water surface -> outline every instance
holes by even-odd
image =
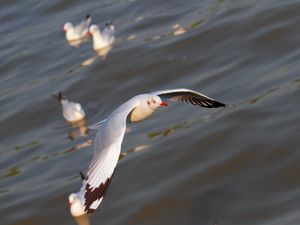
[[[91,218],[91,224],[150,224],[183,224],[212,225],[217,218],[219,225],[298,225],[300,220],[299,142],[300,78],[300,28],[299,0],[282,1],[278,0],[248,1],[231,0],[157,1],[113,0],[84,2],[63,0],[43,1],[32,0],[23,2],[11,1],[1,1],[0,84],[0,204],[1,225],[76,224],[68,211],[67,198],[70,193],[78,190],[80,186],[79,171],[86,171],[92,156],[91,140],[96,133],[68,126],[63,119],[60,106],[51,96],[61,90],[68,98],[81,103],[87,114],[87,125],[103,119],[115,108],[135,95],[146,92],[170,88],[184,87],[196,90],[225,103],[234,104],[235,108],[223,109],[205,109],[183,104],[172,104],[166,109],[162,109],[150,119],[141,123],[131,124],[123,143],[123,151],[128,153],[119,163],[108,193],[98,210]],[[116,43],[103,61],[93,50],[91,40],[76,48],[69,46],[61,30],[66,21],[78,22],[88,13],[92,15],[94,23],[101,24],[112,19],[116,27]]]

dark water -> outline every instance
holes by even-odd
[[[299,125],[300,113],[300,0],[285,0],[244,1],[234,0],[202,0],[186,1],[132,0],[92,1],[88,2],[64,0],[42,1],[12,1],[2,0],[0,14],[0,128],[0,215],[1,225],[76,224],[68,211],[67,198],[69,193],[79,190],[80,184],[79,171],[86,171],[92,156],[92,148],[89,140],[94,138],[94,131],[80,137],[78,128],[72,128],[64,122],[59,104],[50,96],[61,90],[69,98],[81,103],[86,112],[88,125],[105,118],[116,107],[136,94],[169,88],[184,87],[199,91],[226,103],[234,104],[236,108],[210,110],[182,104],[172,104],[147,121],[131,125],[123,143],[123,151],[130,153],[120,161],[108,193],[98,210],[91,218],[91,224],[176,224],[212,225],[217,218],[219,225],[300,225],[300,130]],[[92,14],[94,23],[101,24],[112,19],[116,26],[116,43],[104,61],[95,54],[90,41],[77,48],[68,45],[61,30],[66,21],[78,22],[88,13]],[[182,25],[183,35],[174,35],[174,28]],[[93,58],[90,65],[82,66],[83,61]]]

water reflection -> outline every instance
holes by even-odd
[[[109,47],[106,47],[96,51],[96,54],[103,60],[105,60],[108,54],[111,49],[111,46],[107,46]]]
[[[218,224],[218,220],[216,220],[213,224],[213,225],[217,225]]]
[[[40,142],[38,141],[33,141],[23,144],[17,145],[11,148],[3,149],[0,150],[0,155],[4,153],[7,153],[13,150],[18,151],[19,151],[29,148],[34,147],[40,144]]]
[[[133,153],[140,152],[148,148],[151,145],[139,145],[135,147],[127,150],[123,152],[121,152],[119,159],[120,160],[126,157],[130,154]]]
[[[16,165],[15,165],[8,169],[7,170],[3,175],[0,175],[0,180],[11,177],[15,177],[20,175],[22,171],[21,168],[39,159],[40,157],[38,156],[36,156],[32,158],[24,161]]]
[[[278,90],[280,88],[273,88],[264,93],[251,99],[250,98],[250,103],[253,104],[254,104],[266,97],[273,93],[273,92]]]
[[[71,47],[75,47],[78,48],[82,42],[82,40],[76,40],[72,41],[68,41],[68,43]]]
[[[172,26],[172,28],[174,31],[173,30],[173,35],[176,36],[186,33],[187,31],[184,27],[179,24],[176,24]]]
[[[95,51],[96,53],[96,55],[84,60],[80,65],[81,66],[77,66],[73,68],[71,72],[72,72],[76,69],[80,68],[81,67],[86,67],[91,65],[92,64],[99,58],[102,60],[105,60],[108,54],[111,49],[111,46],[108,46],[108,47]]]
[[[91,39],[87,37],[83,37],[85,38],[69,41],[67,39],[68,44],[72,47],[78,48],[81,44],[86,42],[90,40]]]
[[[9,192],[9,189],[0,189],[0,194]]]
[[[99,56],[94,56],[92,57],[91,57],[83,61],[80,65],[86,67],[84,66],[88,66],[92,64],[93,62],[94,64],[94,62],[98,57]]]
[[[296,86],[300,87],[300,78],[296,79],[292,82],[295,84],[296,84]]]
[[[85,214],[86,215],[84,215],[77,217],[73,217],[73,218],[78,225],[90,225],[89,216]]]
[[[70,127],[71,128],[69,132],[68,133],[68,139],[72,140],[72,141],[78,138],[87,136],[89,132],[89,130],[87,126],[86,120],[85,119],[78,121],[70,123],[69,121],[68,124]]]
[[[160,40],[168,38],[170,38],[184,34],[192,30],[198,29],[201,25],[203,25],[205,21],[202,19],[198,20],[196,20],[191,22],[190,24],[186,25],[185,26],[178,23],[171,26],[171,32],[163,34],[158,34],[148,38],[144,39],[145,43],[149,43]],[[127,37],[127,40],[132,40],[136,39],[136,35],[132,34]]]
[[[154,138],[159,136],[164,137],[165,137],[173,133],[179,129],[188,127],[191,123],[191,121],[183,121],[185,122],[172,126],[174,127],[169,127],[165,128],[155,131],[150,132],[147,134],[149,138]]]
[[[93,142],[92,139],[88,139],[87,141],[83,142],[72,147],[67,149],[62,152],[58,152],[58,154],[67,154],[81,149],[84,148],[91,146],[92,146]]]
[[[32,141],[32,142],[21,145],[16,145],[15,148],[16,151],[23,150],[21,149],[32,147],[41,143],[38,141]]]
[[[47,160],[67,154],[77,151],[83,148],[86,148],[91,146],[93,142],[90,138],[89,140],[85,141],[70,148],[64,149],[64,150],[51,153],[51,154],[40,157],[38,156],[41,160]],[[0,178],[1,180],[1,176]]]

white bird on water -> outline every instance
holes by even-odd
[[[81,120],[84,119],[85,115],[85,113],[83,109],[82,108],[80,103],[73,102],[68,100],[65,96],[64,97],[60,91],[57,96],[55,95],[52,96],[56,98],[59,100],[59,101],[62,107],[63,115],[65,119],[69,122],[76,122]]]
[[[72,23],[68,22],[64,24],[64,33],[65,31],[67,41],[75,41],[83,38],[87,36],[90,24],[92,19],[90,15],[87,15],[85,19],[79,24],[74,26]]]
[[[89,31],[89,35],[92,37],[93,41],[93,47],[95,51],[102,50],[100,49],[106,48],[113,44],[113,43],[115,39],[115,28],[112,22],[109,22],[105,24],[104,28],[100,31],[99,27],[98,26],[94,24],[90,26]]]
[[[84,209],[84,199],[82,198],[83,196],[79,193],[86,191],[84,190],[86,183],[86,178],[82,172],[80,172],[81,177],[82,181],[82,186],[79,192],[78,193],[74,193],[70,194],[68,199],[70,210],[72,216],[75,217],[81,216],[85,214]]]
[[[83,180],[82,186],[79,192],[71,194],[72,198],[80,199],[80,203],[79,206],[73,206],[74,208],[78,208],[77,214],[88,214],[94,212],[100,204],[111,182],[114,171],[118,161],[121,150],[121,146],[125,132],[126,126],[126,122],[128,119],[133,122],[141,121],[149,117],[161,106],[167,106],[167,102],[163,101],[162,99],[173,101],[178,101],[209,108],[216,108],[229,106],[195,91],[187,89],[172,89],[170,90],[157,91],[151,93],[138,95],[132,98],[120,106],[114,111],[104,120],[92,125],[92,128],[97,129],[97,132],[94,143],[94,155],[88,170],[86,179]],[[72,201],[70,201],[72,207]]]

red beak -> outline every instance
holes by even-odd
[[[164,106],[168,106],[167,102],[163,102],[159,105]]]
[[[91,32],[88,32],[88,36],[91,37],[93,36]]]

